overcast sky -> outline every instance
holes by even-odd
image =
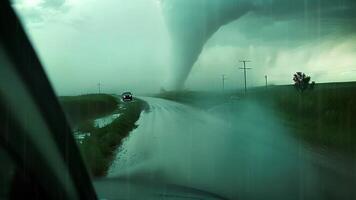
[[[13,5],[19,15],[34,46],[58,95],[91,93],[97,91],[97,83],[101,83],[104,92],[121,92],[127,90],[137,93],[157,92],[162,88],[172,88],[172,80],[185,81],[185,88],[196,90],[221,89],[221,75],[226,74],[228,78],[226,84],[227,88],[241,87],[243,83],[243,72],[237,68],[241,66],[240,59],[248,59],[253,62],[247,64],[254,69],[248,70],[248,85],[253,86],[263,85],[264,75],[268,75],[271,84],[290,84],[293,72],[302,71],[311,75],[316,82],[347,81],[356,81],[356,36],[355,32],[356,12],[354,0],[257,0],[253,1],[239,0],[160,0],[13,0]]]

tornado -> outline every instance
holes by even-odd
[[[195,0],[161,0],[161,5],[164,18],[171,37],[172,51],[172,73],[171,88],[175,90],[179,90],[183,88],[186,80],[194,64],[198,58],[206,42],[220,27],[233,21],[241,17],[254,8],[254,5],[248,0]]]

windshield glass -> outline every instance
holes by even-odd
[[[232,199],[355,199],[356,169],[356,82],[356,2],[352,0],[162,0],[12,0],[12,5],[23,25],[65,112],[87,168],[94,180],[100,177],[122,179],[125,183],[135,180],[172,184]],[[97,191],[104,193],[104,188],[98,182]]]

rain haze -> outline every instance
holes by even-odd
[[[353,187],[356,183],[356,97],[356,27],[356,0],[106,0],[12,0],[12,4],[21,21],[57,95],[89,173],[93,178],[95,190],[101,199],[115,199],[123,197],[145,199],[147,191],[156,198],[171,197],[176,199],[187,192],[209,195],[214,194],[220,199],[356,199],[356,192]],[[248,71],[246,76],[242,61],[247,63]],[[179,186],[173,193],[168,186]],[[51,119],[42,121],[58,122]]]
[[[95,93],[99,82],[103,91],[110,93],[128,90],[138,93],[148,93],[157,92],[162,88],[169,89],[216,90],[220,88],[221,74],[229,74],[226,85],[230,89],[243,87],[243,72],[237,68],[242,66],[239,60],[246,59],[251,60],[248,83],[251,86],[264,85],[264,76],[268,75],[271,84],[291,84],[291,76],[296,70],[308,72],[317,82],[351,81],[356,79],[355,48],[356,38],[354,32],[356,19],[355,12],[356,3],[352,0],[334,1],[329,0],[289,1],[276,0],[266,1],[227,0],[223,1],[199,0],[195,1],[183,0],[167,0],[163,1],[151,0],[118,1],[114,0],[101,1],[85,0],[14,0],[13,5],[22,19],[45,68],[58,95],[71,94]]]

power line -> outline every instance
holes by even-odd
[[[244,85],[245,93],[247,93],[247,83],[246,79],[248,78],[246,78],[247,74],[246,76],[246,70],[251,69],[253,68],[247,68],[246,65],[247,62],[252,62],[248,60],[240,60],[242,61],[239,61],[243,63],[243,67],[238,69],[243,69],[244,71]]]

